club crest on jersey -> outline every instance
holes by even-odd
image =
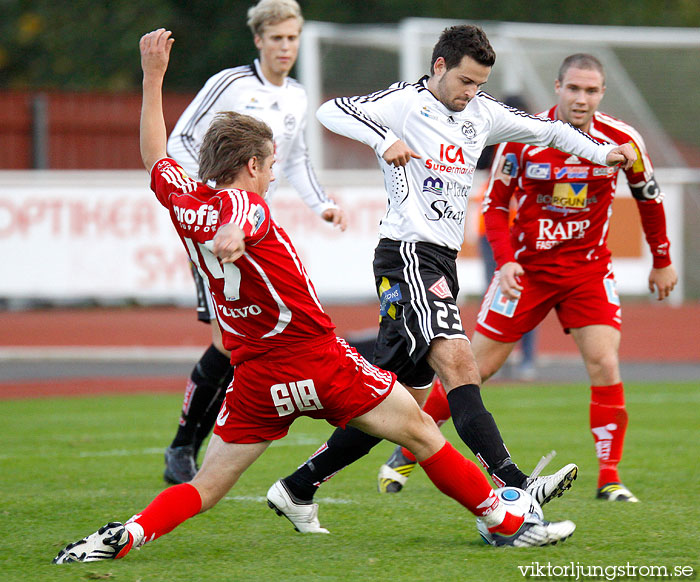
[[[284,122],[285,132],[291,134],[295,130],[297,122],[295,117],[292,113],[285,115]]]
[[[467,121],[462,124],[461,130],[463,134],[467,139],[471,141],[476,137],[477,133],[476,129],[471,121]]]
[[[450,290],[447,282],[445,276],[443,276],[438,280],[434,284],[428,288],[433,294],[442,299],[453,298],[453,296]]]
[[[530,179],[541,180],[549,180],[551,176],[551,165],[548,163],[541,163],[527,162],[525,170],[525,176]]]
[[[248,217],[248,222],[251,224],[252,228],[251,234],[254,234],[260,228],[263,223],[265,219],[265,212],[264,208],[260,205],[254,205],[250,210]]]

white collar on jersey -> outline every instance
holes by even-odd
[[[256,75],[260,80],[264,86],[276,89],[287,88],[289,81],[289,76],[285,77],[284,83],[280,86],[272,83],[265,77],[262,71],[259,59],[257,57],[253,63],[255,70]]]

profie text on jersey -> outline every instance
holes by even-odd
[[[200,230],[204,232],[209,232],[215,230],[218,222],[219,212],[211,205],[205,204],[200,206],[197,210],[173,205],[173,211],[182,228],[196,232]]]

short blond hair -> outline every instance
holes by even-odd
[[[248,9],[247,16],[247,24],[254,36],[256,35],[261,36],[267,26],[277,24],[291,18],[295,18],[299,21],[300,29],[304,21],[299,4],[294,0],[261,0],[255,5]]]

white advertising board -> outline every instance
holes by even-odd
[[[113,300],[123,298],[148,301],[194,302],[194,289],[185,252],[170,223],[168,214],[156,201],[149,188],[147,173],[138,171],[0,171],[0,298],[60,300],[88,298]],[[320,220],[298,198],[289,186],[281,185],[271,203],[273,217],[290,235],[323,301],[333,302],[370,301],[376,298],[371,266],[380,218],[384,215],[386,199],[379,171],[337,173],[321,177],[328,191],[346,210],[349,222],[348,230],[343,233]],[[616,261],[615,267],[621,293],[645,293],[650,258]],[[459,258],[459,269],[462,293],[479,294],[484,288],[481,260]],[[471,209],[467,229],[472,228],[475,209]]]

